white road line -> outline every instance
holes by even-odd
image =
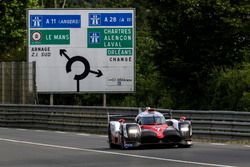
[[[27,131],[27,129],[18,128],[17,130],[23,131]]]
[[[35,130],[33,131],[40,132],[47,132],[44,130]]]
[[[244,145],[244,147],[249,147],[250,149],[250,145]]]
[[[122,153],[107,151],[96,150],[92,149],[88,149],[73,147],[64,146],[47,144],[41,143],[32,142],[17,140],[2,138],[0,138],[0,141],[10,142],[24,144],[40,146],[47,147],[64,149],[80,151],[91,152],[98,153],[115,155],[122,156],[137,158],[154,160],[165,161],[179,163],[189,164],[206,166],[223,167],[237,167],[235,166],[223,165],[219,164],[205,163],[200,162],[188,161],[174,159],[162,158],[156,157],[146,156],[131,154]]]
[[[90,136],[90,134],[81,133],[77,133],[77,135],[82,136]]]
[[[220,146],[224,146],[228,144],[220,143],[209,143],[212,145]]]
[[[55,131],[55,133],[64,134],[68,133],[67,132],[59,131]]]

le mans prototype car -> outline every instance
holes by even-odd
[[[120,115],[120,120],[112,121],[110,118],[113,116],[109,116],[109,121],[108,132],[108,140],[110,148],[113,148],[120,145],[122,149],[134,148],[142,145],[161,144],[170,145],[174,145],[182,147],[188,147],[192,146],[192,129],[191,122],[185,119],[185,117],[181,117],[180,120],[172,119],[172,114],[162,114],[154,109],[148,107],[145,111],[139,113],[135,118],[135,122],[131,123],[127,123]],[[168,115],[170,118],[166,119],[165,115]]]

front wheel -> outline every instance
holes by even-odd
[[[181,148],[188,148],[193,146],[192,141],[185,141],[184,143],[177,145]]]
[[[124,138],[123,127],[121,131],[122,131],[120,138],[120,145],[122,150],[124,150],[128,148],[126,147],[125,146],[125,139]]]
[[[112,139],[110,127],[108,129],[108,138],[109,148],[115,148],[115,144],[112,143]]]
[[[121,136],[121,149],[125,150],[126,149],[125,145],[124,136]]]
[[[179,144],[179,148],[189,148],[193,146],[191,145],[185,145],[181,144],[180,146]]]

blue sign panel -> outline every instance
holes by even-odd
[[[80,28],[81,26],[81,16],[79,15],[30,15],[30,28]]]
[[[132,13],[89,13],[89,26],[132,26]]]

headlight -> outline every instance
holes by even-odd
[[[187,126],[183,126],[179,129],[183,132],[185,132],[189,131],[189,127]]]
[[[131,134],[135,134],[139,133],[139,130],[137,128],[133,128],[132,130],[132,128],[128,130],[128,133]]]

